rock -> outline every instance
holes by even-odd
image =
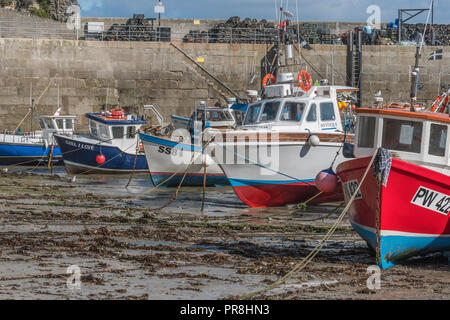
[[[67,8],[72,5],[79,5],[78,0],[5,0],[0,2],[0,6],[9,9],[16,11],[25,12],[31,12],[38,15],[48,17],[54,20],[62,22],[66,22],[69,15],[67,12]]]

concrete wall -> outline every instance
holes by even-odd
[[[158,107],[168,121],[170,114],[189,115],[194,106],[204,99],[211,105],[224,96],[233,96],[168,43],[142,42],[115,42],[15,39],[0,39],[0,128],[14,129],[29,109],[30,87],[33,86],[33,97],[37,102],[36,106],[39,114],[54,113],[58,104],[58,84],[60,89],[60,102],[65,113],[78,115],[82,125],[87,124],[82,115],[87,112],[95,111],[117,104],[119,97],[121,106],[133,109],[145,104],[152,104]],[[261,63],[266,51],[266,45],[218,44],[188,44],[175,41],[176,45],[194,58],[204,58],[203,66],[242,96],[247,89],[260,89]],[[365,103],[371,103],[374,92],[381,90],[386,101],[409,100],[409,69],[414,60],[415,49],[411,47],[371,46],[364,48],[363,82]],[[325,77],[336,84],[345,84],[346,56],[346,46],[316,45],[314,51],[302,51],[304,57],[301,61],[315,79]],[[442,61],[427,61],[428,53],[437,48],[425,48],[421,80],[426,85],[420,95],[421,100],[432,101],[438,92],[439,81],[450,83],[450,57],[447,51]],[[257,74],[257,80],[249,86],[252,73]],[[297,73],[300,67],[291,67]],[[22,129],[27,130],[27,120]],[[51,87],[43,94],[49,83]]]

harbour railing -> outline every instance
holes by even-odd
[[[61,23],[43,22],[28,22],[6,21],[0,21],[0,38],[21,38],[44,39],[56,39],[75,40],[79,38],[79,32],[76,30],[70,30],[66,25]]]
[[[128,24],[113,24],[102,30],[89,29],[87,24],[83,24],[79,30],[68,28],[65,23],[51,22],[32,22],[0,21],[0,38],[62,39],[73,40],[118,41],[138,41],[169,42],[173,40],[180,40],[186,43],[267,44],[277,44],[278,28],[252,27],[254,28],[224,27],[216,27],[206,30],[183,28],[158,27],[151,24],[142,24],[138,25]],[[296,25],[290,25],[287,32],[283,33],[283,37],[287,37],[290,43],[298,43],[298,32],[308,44],[318,44],[347,45],[347,33],[337,34],[328,27],[324,27],[325,24],[303,23],[298,30]],[[365,35],[363,41],[364,45],[392,44],[411,45],[407,40],[396,44],[397,31],[390,29],[378,30],[370,36]],[[447,25],[436,25],[436,36],[426,40],[427,44],[444,45],[450,45],[450,37],[444,32]],[[404,31],[404,40],[413,37],[412,28]]]
[[[43,39],[85,40],[108,41],[142,41],[169,42],[172,40],[181,40],[187,43],[235,43],[272,44],[277,42],[277,29],[273,28],[214,28],[206,31],[179,29],[174,30],[169,27],[160,27],[149,25],[113,25],[102,31],[90,31],[85,24],[78,30],[70,29],[63,23],[51,22],[30,22],[0,21],[0,38],[20,38]],[[340,44],[340,40],[337,35],[326,33],[319,34],[313,33],[304,38],[308,43],[313,44],[319,43],[324,44]],[[293,43],[297,41],[296,31],[287,33],[287,34],[287,36],[292,38]]]

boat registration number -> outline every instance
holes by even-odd
[[[413,198],[411,203],[424,208],[446,215],[448,215],[450,208],[450,196],[424,187],[420,186]]]
[[[343,183],[343,189],[345,194],[345,198],[349,200],[353,195],[358,188],[359,184],[359,182],[355,179]],[[355,200],[362,199],[362,195],[361,190],[358,190],[357,194],[356,195]]]

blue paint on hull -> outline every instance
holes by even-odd
[[[135,155],[121,152],[120,149],[114,146],[107,146],[90,143],[82,142],[83,148],[73,146],[78,146],[78,142],[76,139],[54,135],[62,152],[65,166],[68,171],[73,174],[78,173],[126,173],[132,172],[135,159]],[[137,155],[135,171],[147,171],[148,169],[146,159],[144,154]],[[101,165],[96,163],[96,157],[101,154],[105,156],[105,163]]]
[[[380,256],[379,267],[385,269],[394,266],[405,259],[414,256],[427,253],[446,251],[450,250],[450,237],[446,237],[411,235],[391,235],[387,236],[380,236]],[[352,226],[363,239],[376,251],[377,245],[376,234],[372,231],[362,227],[352,222]]]
[[[41,161],[47,162],[51,151],[51,146],[46,147],[42,144],[16,144],[0,143],[0,165],[14,165],[18,164],[29,165],[33,165]],[[53,151],[53,162],[61,162],[62,158],[61,152],[58,146],[54,146]]]

